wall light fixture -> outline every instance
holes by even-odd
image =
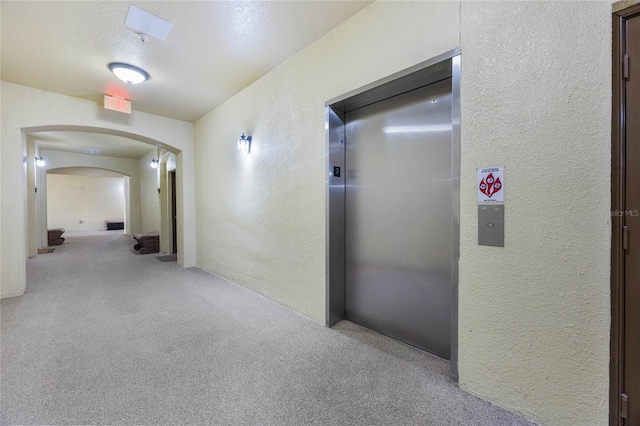
[[[151,163],[151,167],[155,169],[157,169],[159,165],[159,160],[154,158],[155,159],[152,159]]]
[[[40,158],[36,157],[35,156],[35,161],[37,166],[40,167],[44,167],[46,163],[42,156],[38,157]]]
[[[249,153],[250,151],[251,144],[252,138],[251,136],[247,136],[246,137],[244,133],[242,133],[241,137],[238,139],[237,144],[239,150],[246,153]]]

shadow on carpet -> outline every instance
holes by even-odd
[[[177,254],[173,253],[175,254],[162,255],[155,257],[159,260],[163,262],[176,261],[177,259]]]
[[[42,254],[53,253],[55,250],[55,248],[51,248],[49,249],[38,249],[38,254]]]

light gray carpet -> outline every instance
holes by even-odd
[[[132,238],[122,235],[69,237],[54,253],[43,255],[27,263],[28,292],[23,297],[1,300],[1,424],[169,424],[272,425],[529,425],[524,419],[463,392],[447,379],[447,362],[345,321],[330,330],[250,291],[197,269],[181,269],[173,262],[158,262],[154,256],[131,255]]]

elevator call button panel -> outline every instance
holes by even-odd
[[[500,247],[504,247],[504,204],[487,204],[485,205],[478,205],[478,244],[482,245]]]

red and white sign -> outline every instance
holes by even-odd
[[[496,167],[492,168],[482,168],[478,169],[478,203],[500,202],[504,202],[504,167]]]
[[[104,108],[115,111],[131,114],[131,102],[121,97],[115,96],[104,95]]]

